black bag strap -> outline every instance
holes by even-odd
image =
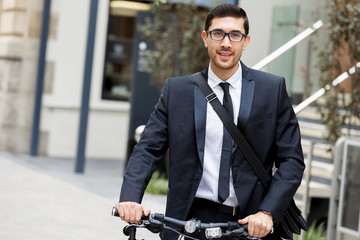
[[[206,97],[207,101],[211,104],[213,108],[236,143],[244,156],[249,163],[252,168],[265,188],[269,190],[271,179],[260,161],[243,135],[240,130],[234,123],[232,119],[229,114],[220,102],[216,95],[212,90],[203,76],[200,72],[191,75],[203,93]]]

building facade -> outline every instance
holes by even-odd
[[[29,148],[29,142],[31,130],[32,114],[32,103],[34,99],[34,92],[36,77],[37,60],[39,47],[39,38],[43,1],[37,1],[15,0],[11,1],[1,0],[0,3],[0,148],[2,151],[21,152],[27,152]]]
[[[134,56],[146,46],[142,45],[135,46],[136,36],[136,18],[139,11],[148,11],[150,1],[114,1],[102,0],[98,2],[95,39],[86,145],[86,156],[90,158],[113,159],[126,159],[128,139],[132,137],[129,133],[133,71],[138,67]],[[89,17],[90,0],[51,0],[50,24],[47,42],[44,89],[42,96],[39,143],[39,154],[56,157],[75,157],[79,131],[79,122]],[[37,65],[40,43],[41,21],[44,0],[0,0],[0,150],[21,153],[29,153],[34,105],[35,90],[37,75]],[[296,0],[252,1],[243,0],[238,2],[249,14],[251,42],[242,58],[245,64],[251,67],[271,52],[323,16],[321,12],[326,1],[318,0]],[[286,75],[289,93],[300,100],[306,91],[311,92],[307,87],[306,80],[316,87],[316,76],[308,73],[315,61],[308,62],[315,57],[311,52],[312,40],[307,40],[288,52],[284,58],[267,66],[265,70],[278,74]],[[129,2],[139,4],[135,6],[128,6]],[[280,73],[280,67],[287,70]]]

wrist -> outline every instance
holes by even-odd
[[[263,213],[265,213],[263,214],[270,216],[273,220],[273,217],[271,213],[265,210],[258,210]]]

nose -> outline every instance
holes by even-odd
[[[221,42],[221,46],[226,47],[231,47],[231,43],[229,35],[226,35],[222,41]]]

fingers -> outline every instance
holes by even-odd
[[[135,202],[119,202],[121,203],[117,203],[116,207],[119,213],[120,218],[124,221],[131,223],[138,223],[141,219],[143,211],[146,216],[149,215],[150,211],[149,209],[145,208],[141,205]],[[146,210],[146,214],[145,212],[144,210]]]
[[[248,217],[246,217],[246,218],[238,220],[238,223],[242,225],[249,223],[248,222]]]
[[[142,206],[142,211],[146,217],[147,216],[151,213],[151,210],[147,208],[143,207]]]
[[[261,238],[265,236],[271,232],[273,225],[272,219],[271,217],[260,212],[259,213],[252,215],[248,216],[248,217],[238,221],[240,223],[238,224],[243,224],[248,223],[248,232],[251,237],[254,237]]]

